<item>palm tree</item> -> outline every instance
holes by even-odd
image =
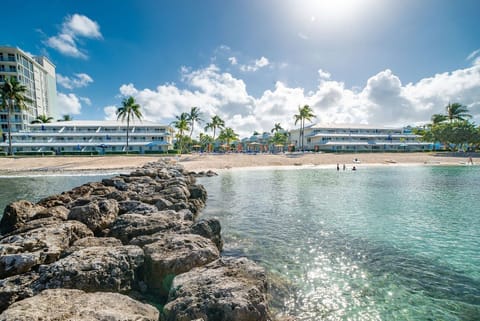
[[[468,118],[469,118],[473,117],[468,112],[468,111],[467,107],[462,105],[459,103],[455,103],[451,104],[449,103],[446,107],[446,111],[447,115],[446,115],[450,122],[452,122],[455,120],[460,121],[464,121]]]
[[[40,115],[36,117],[36,119],[31,122],[31,124],[42,123],[49,123],[55,118],[48,116],[44,115]]]
[[[309,105],[304,105],[303,107],[299,106],[298,108],[299,114],[295,114],[294,116],[295,120],[295,126],[299,121],[300,123],[300,128],[301,148],[303,152],[304,150],[304,134],[305,120],[311,121],[311,119],[316,117],[316,116],[313,112],[313,111]]]
[[[8,134],[9,148],[8,155],[13,155],[12,143],[11,138],[11,121],[10,123],[11,114],[17,108],[20,110],[24,110],[27,108],[26,103],[29,102],[33,102],[29,98],[25,97],[25,92],[27,91],[27,87],[22,84],[15,78],[11,77],[12,78],[6,78],[3,85],[1,87],[1,110],[7,110],[8,113],[7,118]]]
[[[141,106],[135,102],[134,97],[130,96],[123,99],[122,103],[122,107],[118,108],[116,113],[117,115],[117,120],[121,118],[121,121],[127,120],[126,146],[126,151],[128,155],[129,148],[129,134],[130,120],[134,121],[134,118],[141,120],[143,116],[140,110]]]
[[[63,117],[57,121],[72,121],[73,119],[71,116],[71,115],[66,114],[61,116]]]
[[[200,123],[204,120],[200,119],[201,113],[199,107],[192,107],[189,113],[188,112],[188,116],[187,120],[188,120],[191,127],[190,134],[190,139],[192,138],[195,122]]]
[[[177,141],[179,141],[179,148],[181,152],[183,151],[183,147],[184,133],[185,132],[189,130],[189,114],[185,112],[184,112],[179,116],[175,116],[176,120],[171,123],[178,131],[177,137]]]
[[[232,128],[229,127],[222,130],[219,135],[219,139],[226,142],[226,144],[229,148],[231,140],[232,141],[234,141],[238,139],[239,135],[237,133],[236,134]]]
[[[221,129],[224,128],[225,124],[224,120],[223,120],[218,116],[216,115],[211,118],[211,122],[206,124],[205,129],[206,130],[212,129],[213,131],[213,139],[215,142],[215,136],[216,130],[217,128]]]
[[[284,130],[280,123],[275,123],[274,128],[271,129],[271,133],[275,133],[274,132],[276,133],[280,131]]]
[[[435,114],[431,116],[432,125],[435,125],[443,122],[447,120],[449,118],[445,115],[441,114]]]

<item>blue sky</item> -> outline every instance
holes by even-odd
[[[318,116],[315,121],[329,123],[363,123],[397,126],[427,122],[433,113],[441,113],[448,101],[457,101],[468,106],[476,122],[480,121],[480,3],[474,0],[449,1],[445,0],[331,0],[283,0],[128,1],[108,0],[94,1],[36,0],[16,3],[15,14],[2,15],[0,44],[18,47],[35,55],[47,55],[57,68],[59,100],[63,110],[75,119],[111,119],[123,96],[133,95],[142,106],[146,119],[166,123],[182,112],[196,105],[202,109],[206,120],[217,113],[242,136],[255,131],[269,131],[277,121],[287,128],[294,128],[293,116],[299,105],[310,104]]]

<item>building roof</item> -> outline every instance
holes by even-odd
[[[49,123],[30,124],[31,127],[40,127],[44,126],[45,128],[52,127],[58,127],[62,126],[69,127],[110,127],[114,126],[123,127],[127,126],[126,121],[110,120],[74,120],[70,121],[60,121]],[[169,125],[163,124],[142,120],[143,121],[136,120],[132,121],[131,119],[130,123],[130,127],[169,127]]]
[[[377,126],[366,124],[345,124],[325,123],[316,123],[305,127],[314,129],[321,128],[342,129],[392,129],[390,130],[397,129],[401,129],[404,127],[397,127]]]

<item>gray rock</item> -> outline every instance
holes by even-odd
[[[251,261],[244,258],[221,258],[203,267],[195,268],[188,272],[179,275],[175,277],[169,296],[169,302],[164,306],[165,320],[170,321],[190,320],[200,318],[209,321],[215,320],[236,321],[264,321],[271,320],[268,310],[266,296],[267,284],[264,270]]]
[[[116,238],[110,237],[85,237],[74,242],[72,246],[67,249],[62,255],[64,257],[73,253],[83,248],[90,247],[111,247],[122,246],[122,242]]]
[[[207,192],[203,185],[193,185],[189,187],[190,197],[190,198],[195,199],[199,199],[204,202],[206,201],[207,197]]]
[[[162,295],[167,295],[170,288],[171,282],[174,276],[188,271],[195,267],[202,266],[219,258],[219,252],[213,242],[201,236],[192,234],[172,234],[168,233],[155,242],[144,246],[145,258],[145,279],[150,289]]]
[[[25,200],[21,200],[19,201],[13,202],[6,206],[3,215],[2,219],[0,221],[0,234],[6,234],[15,230],[23,226],[23,225],[34,217],[35,214],[45,209],[43,206],[37,205]]]
[[[33,267],[43,264],[51,263],[59,259],[61,255],[74,241],[87,236],[91,236],[94,234],[83,224],[76,221],[68,221],[31,230],[21,233],[8,236],[0,239],[0,253],[3,254],[0,260],[0,278],[13,275],[27,272]]]
[[[122,245],[121,241],[115,238],[109,237],[85,237],[74,242],[72,246],[81,247],[81,248],[99,246],[103,247],[107,247],[122,246]]]
[[[86,204],[88,205],[73,207],[70,211],[68,218],[71,220],[77,220],[85,224],[98,236],[102,231],[110,226],[114,222],[118,215],[119,209],[117,201],[110,199],[107,200],[102,200],[98,202],[93,202]]]
[[[33,296],[35,293],[31,286],[32,283],[37,280],[39,276],[35,273],[27,273],[25,274],[17,275],[1,279],[0,280],[0,312],[4,311],[8,306],[17,301]]]
[[[57,218],[61,220],[67,220],[69,212],[69,211],[65,206],[61,205],[57,205],[57,206],[50,207],[40,211],[35,214],[32,218],[32,220],[33,220],[44,218],[53,217]]]
[[[186,230],[193,222],[184,221],[179,214],[173,211],[160,211],[162,212],[151,213],[146,215],[138,214],[125,214],[118,217],[110,229],[109,236],[117,238],[121,240],[123,244],[128,244],[132,238],[142,235],[150,235],[162,231],[162,232]]]
[[[172,202],[171,202],[164,198],[161,197],[157,198],[157,199],[155,203],[156,208],[158,208],[158,210],[165,210],[169,208],[173,205]]]
[[[128,201],[122,201],[118,203],[119,209],[119,215],[122,215],[127,213],[131,213],[144,214],[158,212],[158,210],[155,206],[138,201],[129,200],[131,201],[126,200]]]
[[[44,198],[37,203],[37,205],[43,206],[47,208],[50,207],[61,206],[65,206],[72,201],[72,199],[68,194],[64,193],[61,194],[53,195]]]
[[[221,236],[221,226],[219,220],[215,218],[208,218],[206,219],[201,219],[194,223],[191,227],[191,233],[197,234],[209,239],[212,240],[217,247],[220,252],[223,248],[223,240]]]
[[[144,254],[142,249],[136,246],[128,246],[106,247],[88,247],[75,252],[68,256],[49,265],[41,265],[38,270],[40,277],[33,285],[34,289],[38,291],[48,288],[70,288],[79,289],[91,292],[98,291],[105,291],[126,292],[131,290],[136,287],[137,278],[136,277],[137,269],[144,263]]]
[[[159,311],[153,306],[136,301],[122,294],[105,292],[87,293],[79,290],[67,289],[53,289],[51,290],[46,290],[35,296],[15,303],[0,315],[0,321],[14,321],[49,320],[65,321],[70,320],[97,321],[157,321],[159,318]]]

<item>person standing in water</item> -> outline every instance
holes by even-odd
[[[337,171],[339,171],[340,170],[339,163],[337,163]]]

